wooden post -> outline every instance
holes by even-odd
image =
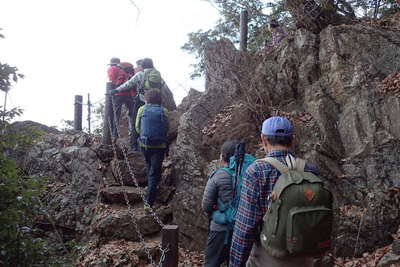
[[[110,123],[111,121],[111,125],[113,125],[112,114],[112,106],[111,99],[110,90],[112,90],[112,83],[108,82],[106,87],[105,102],[104,112],[103,129],[102,143],[105,144],[111,144],[111,140]]]
[[[88,108],[88,132],[90,136],[91,133],[91,109],[90,94],[88,94],[88,100],[87,104]]]
[[[247,46],[248,28],[248,12],[247,10],[243,10],[240,15],[240,50],[243,51],[247,51]]]
[[[74,118],[74,130],[82,131],[82,105],[83,97],[80,95],[75,95],[75,99]]]
[[[162,263],[162,267],[177,267],[178,265],[179,253],[178,255],[179,229],[178,225],[165,225],[162,230],[162,249],[164,249],[168,248],[168,251],[166,252],[164,261]]]

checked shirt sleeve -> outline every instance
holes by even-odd
[[[256,233],[256,229],[262,217],[261,209],[259,203],[260,186],[258,181],[259,175],[257,162],[251,165],[247,170],[244,176],[238,210],[236,215],[236,219],[230,253],[230,267],[238,267],[245,266],[254,242]]]

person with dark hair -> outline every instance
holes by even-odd
[[[142,65],[143,59],[140,59],[136,61],[135,73],[137,73],[141,71],[143,71],[143,69]]]
[[[229,262],[229,258],[230,242],[232,234],[232,230],[229,230],[228,237],[226,234],[228,230],[226,225],[219,224],[210,219],[209,229],[205,253],[205,261],[204,266],[209,267],[217,267],[225,262]],[[231,176],[226,171],[219,169],[212,174],[207,182],[203,196],[202,203],[202,208],[210,218],[214,210],[216,210],[219,201],[227,205],[233,198],[233,189],[231,181]],[[220,163],[221,167],[229,167],[230,158],[234,155],[236,146],[239,142],[235,140],[231,140],[223,143],[220,153]]]
[[[124,83],[127,79],[127,77],[124,71],[121,69],[120,64],[120,59],[115,57],[114,57],[110,59],[110,61],[109,66],[107,70],[107,73],[109,80],[112,84],[113,88],[117,88],[120,85]]]
[[[129,111],[132,116],[132,111],[133,105],[129,105],[130,98],[123,97],[129,92],[120,93],[116,94],[113,98],[113,110],[115,109],[115,117],[113,111],[112,115],[111,123],[112,127],[111,134],[114,140],[118,137],[118,132],[117,128],[119,124],[119,119],[120,117],[122,104],[126,103],[125,104]],[[116,88],[127,80],[127,75],[121,67],[119,58],[113,57],[108,65],[111,66],[107,69],[107,73],[109,80],[110,85],[108,85],[111,90]]]
[[[112,104],[113,102],[113,108],[115,108],[115,125],[116,125],[113,129],[113,133],[111,134],[115,137],[118,137],[117,128],[119,125],[121,114],[122,105],[124,105],[128,111],[128,125],[129,135],[132,136],[134,129],[134,125],[135,119],[134,115],[135,98],[137,93],[136,86],[133,86],[130,90],[122,92],[117,93],[113,95]],[[125,81],[134,75],[134,71],[132,63],[127,62],[123,62],[118,64],[119,71],[121,71],[124,73]],[[131,141],[131,147],[133,144]]]
[[[307,267],[312,266],[312,258],[305,256],[295,256],[282,260],[271,256],[261,244],[260,233],[266,213],[272,199],[276,198],[273,193],[274,187],[281,174],[282,168],[278,168],[271,164],[271,159],[280,163],[285,166],[289,166],[288,159],[293,159],[293,165],[296,165],[296,160],[293,153],[290,149],[294,140],[292,123],[284,117],[271,117],[263,122],[261,133],[261,141],[266,154],[266,158],[262,160],[258,160],[252,163],[248,168],[243,178],[242,190],[235,222],[230,253],[230,267],[241,267],[245,266],[250,267],[258,266],[269,267],[281,267],[298,266]],[[310,172],[318,176],[318,170],[312,165],[308,163],[303,166],[302,172]]]
[[[137,114],[139,108],[144,105],[144,94],[147,90],[156,88],[161,90],[165,83],[161,77],[160,72],[154,68],[153,62],[151,58],[146,58],[137,61],[137,64],[142,70],[136,73],[134,76],[111,92],[114,95],[128,90],[135,85],[138,89],[139,94],[136,96],[135,103],[134,112],[136,118]],[[135,151],[138,149],[138,145],[136,141],[138,136],[137,132],[133,131],[133,134],[131,139],[132,143],[132,150]]]
[[[267,30],[271,33],[272,39],[272,41],[268,42],[268,39],[265,43],[265,49],[268,51],[277,46],[287,35],[283,30],[279,23],[275,20],[271,20],[268,24],[268,26]]]
[[[147,214],[153,205],[156,197],[156,192],[157,186],[161,178],[161,170],[163,161],[167,147],[168,117],[168,110],[161,106],[161,95],[159,89],[151,89],[145,92],[145,105],[139,108],[136,120],[136,130],[139,134],[138,142],[140,151],[142,152],[145,158],[148,183],[145,208]]]

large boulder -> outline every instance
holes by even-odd
[[[207,174],[207,162],[218,158],[218,150],[223,138],[249,139],[251,153],[256,153],[261,122],[268,116],[281,115],[290,118],[294,125],[297,139],[295,150],[298,155],[317,165],[321,173],[329,182],[333,189],[335,201],[334,207],[337,212],[334,231],[334,253],[346,256],[357,254],[391,243],[391,234],[397,230],[400,223],[399,205],[400,201],[399,182],[400,165],[398,154],[400,150],[400,99],[394,95],[378,93],[379,83],[388,75],[400,69],[400,35],[394,31],[373,28],[367,25],[353,25],[329,26],[317,35],[303,29],[288,37],[272,52],[256,56],[236,50],[231,43],[225,40],[216,41],[208,46],[205,59],[206,73],[206,92],[181,116],[178,137],[172,153],[178,182],[174,210],[174,219],[180,225],[183,241],[195,248],[203,248],[207,231],[207,219],[202,214],[200,205]],[[354,206],[360,211],[356,216],[341,216],[341,210],[349,205]],[[242,113],[227,107],[241,104],[245,105]],[[244,121],[248,122],[246,127],[234,128]],[[230,119],[228,113],[234,114]]]
[[[207,87],[206,92],[199,97],[197,102],[192,104],[189,110],[181,116],[178,131],[178,135],[176,144],[171,150],[177,177],[178,177],[178,192],[174,198],[174,220],[179,224],[183,238],[195,248],[200,249],[204,247],[204,238],[207,231],[207,219],[201,209],[201,201],[207,174],[204,173],[204,167],[207,163],[207,159],[202,151],[202,130],[213,117],[226,105],[232,102],[238,92],[240,85],[235,78],[246,79],[238,66],[243,65],[247,65],[251,59],[243,52],[238,52],[233,45],[227,39],[222,41],[213,43],[209,45],[206,55],[206,65],[208,70],[206,78]],[[220,53],[224,54],[226,58],[221,58],[222,63],[212,57]]]

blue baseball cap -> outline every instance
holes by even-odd
[[[283,117],[274,116],[276,117],[271,117],[265,120],[262,125],[262,129],[261,133],[264,135],[269,136],[292,136],[293,134],[293,128],[291,122],[287,119]]]

